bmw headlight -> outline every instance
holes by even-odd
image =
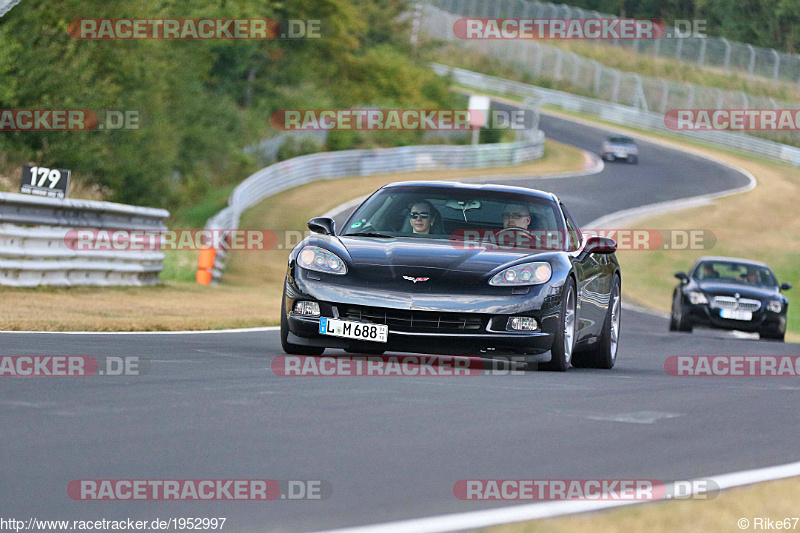
[[[766,307],[767,311],[776,313],[780,313],[782,310],[782,302],[778,300],[773,300],[768,303]]]
[[[704,294],[700,292],[688,292],[687,295],[691,304],[694,305],[707,304],[708,300]]]
[[[550,280],[552,273],[552,269],[549,263],[543,262],[535,262],[533,263],[526,263],[510,267],[500,272],[491,278],[489,284],[495,286],[508,286],[531,285],[541,284]]]
[[[347,270],[346,266],[342,259],[335,254],[329,251],[319,247],[310,245],[303,248],[297,257],[297,261],[300,266],[309,270],[339,275],[346,274]]]

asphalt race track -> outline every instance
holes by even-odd
[[[149,372],[143,376],[70,378],[7,378],[2,381],[1,497],[5,517],[73,520],[226,517],[225,531],[304,531],[375,523],[512,505],[507,502],[463,502],[453,496],[453,484],[460,479],[512,478],[567,479],[639,478],[668,480],[687,479],[795,461],[800,387],[792,378],[672,378],[663,369],[669,355],[799,355],[800,345],[738,339],[727,333],[699,329],[694,334],[668,333],[666,319],[625,310],[618,364],[612,371],[573,369],[564,374],[532,372],[508,376],[370,378],[278,377],[270,369],[270,360],[281,354],[278,331],[194,334],[85,335],[1,333],[3,355],[49,355],[136,356],[149,360]],[[607,213],[636,206],[742,186],[748,179],[723,166],[652,144],[640,143],[640,164],[610,163],[602,173],[580,178],[513,180],[514,184],[555,191],[583,224]],[[264,479],[327,480],[333,488],[332,497],[319,501],[221,502],[87,502],[70,500],[65,489],[72,479]],[[550,138],[596,151],[605,133],[546,116],[541,125]]]

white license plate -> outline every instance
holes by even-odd
[[[621,158],[625,158],[627,157],[627,153],[623,152],[615,152],[615,157]]]
[[[323,317],[320,320],[319,334],[322,334],[366,341],[387,343],[388,325],[372,324],[334,319]]]
[[[721,318],[737,320],[746,321],[752,320],[752,312],[750,311],[737,310],[725,309],[720,309],[720,316]]]

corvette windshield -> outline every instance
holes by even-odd
[[[563,249],[564,223],[556,202],[547,198],[504,192],[449,188],[421,187],[403,187],[380,191],[363,204],[350,218],[342,234],[346,236],[371,235],[433,239],[469,240],[490,241],[499,233],[520,232],[545,238],[552,235],[550,248]],[[510,243],[519,239],[505,239]]]
[[[777,282],[771,270],[765,267],[761,266],[743,263],[716,261],[703,261],[694,270],[693,277],[700,280],[712,280],[726,282],[736,282],[746,284],[769,286],[777,286]]]

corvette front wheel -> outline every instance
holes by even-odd
[[[574,348],[577,329],[577,302],[575,283],[572,277],[568,277],[564,289],[564,296],[562,300],[560,316],[560,326],[555,334],[551,350],[551,362],[540,364],[539,368],[543,370],[563,372],[567,370],[571,363]]]

